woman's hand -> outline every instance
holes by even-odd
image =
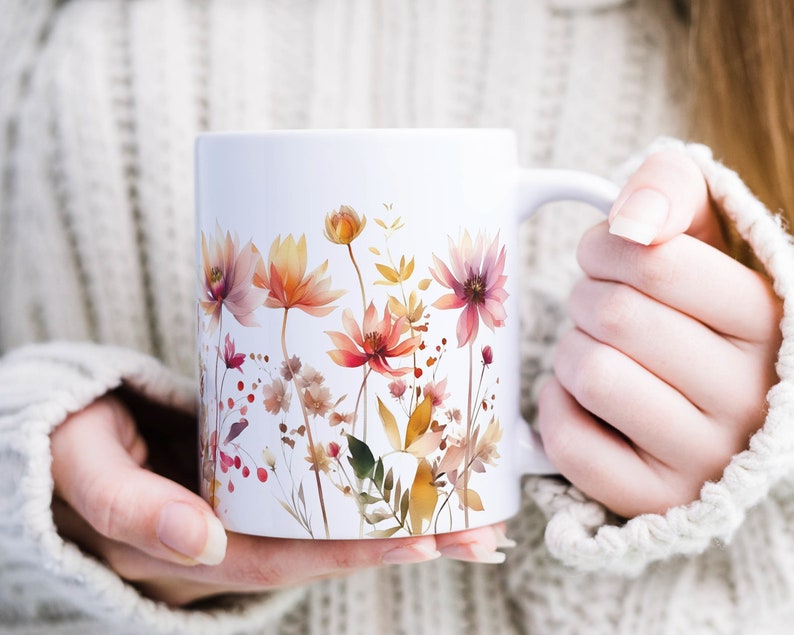
[[[576,487],[626,518],[645,512],[659,512],[696,499],[704,482],[718,479],[732,456],[747,447],[749,438],[765,421],[765,394],[777,379],[774,366],[781,339],[779,328],[781,305],[768,280],[726,255],[720,227],[700,171],[686,156],[672,150],[651,156],[626,185],[607,221],[591,229],[580,242],[578,258],[585,275],[572,291],[567,309],[575,327],[560,340],[554,360],[555,377],[544,386],[539,403],[539,425],[545,448],[552,462]]]
[[[188,418],[181,427],[173,420],[181,415],[156,408],[136,408],[136,413],[147,421],[136,421],[121,399],[108,395],[65,421],[51,436],[55,493],[53,512],[60,533],[107,562],[120,576],[136,584],[146,595],[177,606],[218,594],[273,590],[322,578],[347,574],[357,569],[388,564],[415,563],[443,556],[469,561],[500,562],[504,556],[495,549],[511,545],[504,537],[503,526],[488,527],[463,533],[383,540],[339,541],[270,539],[231,533],[227,534],[205,501],[178,482],[160,474],[164,473],[187,482],[195,479],[195,424]],[[179,476],[172,465],[157,465],[160,446],[169,442],[164,432],[175,430],[171,435],[193,459],[193,469]],[[146,443],[140,433],[141,426],[151,430],[158,442]],[[148,468],[148,462],[158,467],[159,474]],[[173,464],[174,452],[165,452]]]

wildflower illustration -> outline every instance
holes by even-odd
[[[200,358],[200,383],[203,397],[201,447],[204,492],[216,510],[234,495],[238,475],[262,485],[261,496],[276,500],[288,518],[310,537],[339,538],[330,509],[346,508],[359,525],[359,536],[384,537],[453,530],[470,524],[470,513],[485,511],[486,504],[477,490],[477,476],[497,467],[502,434],[493,364],[498,355],[488,334],[506,323],[506,250],[498,237],[462,229],[457,240],[447,236],[447,253],[425,255],[426,264],[415,254],[395,252],[396,236],[406,225],[389,204],[371,224],[350,205],[341,205],[320,219],[318,232],[275,237],[265,257],[250,239],[241,246],[238,238],[216,225],[214,236],[201,235],[199,326],[204,344]],[[277,321],[281,329],[264,343],[274,350],[253,350],[248,330]],[[352,289],[336,289],[331,274],[349,280],[360,299],[341,307],[338,301]],[[303,344],[304,335],[311,328],[328,342],[325,350]],[[443,315],[459,310],[453,330]],[[309,267],[311,253],[324,254]],[[307,236],[320,236],[320,243],[311,245]],[[271,440],[255,448],[253,438]]]

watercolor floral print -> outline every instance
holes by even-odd
[[[498,465],[502,430],[497,413],[497,383],[491,366],[496,355],[486,335],[505,325],[505,248],[498,237],[461,230],[457,239],[447,237],[446,250],[432,253],[432,264],[420,269],[413,254],[392,254],[392,236],[407,229],[389,204],[373,224],[351,207],[344,205],[325,215],[321,250],[329,259],[311,262],[307,235],[277,237],[265,252],[216,225],[214,235],[201,234],[201,270],[199,283],[200,375],[202,401],[200,446],[203,494],[218,511],[242,482],[256,484],[263,497],[272,497],[307,537],[338,538],[328,506],[346,505],[358,524],[360,536],[385,537],[447,531],[470,526],[471,516],[486,509],[477,487],[478,476]],[[278,319],[279,332],[269,339],[272,350],[240,350],[243,332],[268,318]],[[326,349],[300,350],[306,320],[321,320]],[[356,283],[357,289],[335,289],[330,264]],[[251,442],[258,427],[265,427],[276,441],[254,449]],[[455,332],[440,332],[450,321],[437,318],[449,310],[456,318]],[[466,373],[453,376],[450,369],[466,366]],[[346,293],[349,306],[338,306]]]

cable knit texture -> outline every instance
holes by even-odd
[[[100,562],[59,538],[51,515],[50,432],[70,414],[122,385],[164,405],[192,412],[195,406],[192,140],[199,130],[321,127],[509,127],[517,131],[521,163],[626,175],[646,149],[660,135],[683,136],[680,106],[687,99],[681,62],[683,27],[666,3],[655,0],[0,0],[0,631],[25,634],[274,633],[285,635],[786,633],[794,617],[794,251],[781,225],[706,148],[661,139],[644,152],[676,144],[698,162],[717,204],[751,245],[784,301],[778,384],[768,393],[768,418],[718,482],[705,484],[697,502],[629,520],[614,517],[560,478],[527,478],[524,509],[508,528],[518,544],[504,566],[476,566],[443,560],[415,566],[387,567],[291,590],[177,611],[143,597]],[[522,408],[531,421],[538,387],[549,376],[554,343],[567,324],[563,303],[578,273],[574,248],[583,231],[600,215],[579,205],[551,204],[522,227]]]

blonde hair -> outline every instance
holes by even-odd
[[[774,212],[781,212],[788,220],[790,227],[794,227],[794,2],[790,0],[691,0],[689,7],[691,26],[690,55],[693,66],[695,135],[713,147],[717,156],[740,173],[752,190]]]

